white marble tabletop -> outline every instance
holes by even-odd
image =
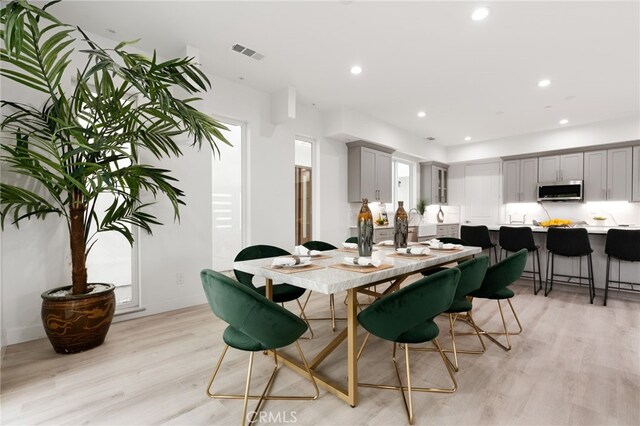
[[[384,264],[390,264],[394,267],[375,272],[365,273],[354,272],[330,267],[330,265],[342,263],[344,257],[352,257],[357,256],[357,252],[352,253],[334,250],[321,253],[332,258],[315,260],[311,262],[325,268],[289,274],[266,268],[271,265],[272,258],[258,259],[239,262],[234,262],[234,269],[273,280],[275,282],[282,282],[325,294],[331,294],[379,281],[417,272],[423,269],[452,262],[482,252],[479,247],[466,246],[462,251],[450,252],[430,251],[435,257],[422,260],[410,257],[390,257],[386,255],[395,253],[393,247],[376,247],[372,257],[382,260]]]

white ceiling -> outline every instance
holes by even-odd
[[[621,117],[640,116],[640,2],[485,2],[493,11],[487,20],[475,23],[469,16],[479,2],[284,2],[92,1],[88,2],[63,2],[52,9],[59,17],[95,33],[120,40],[142,39],[140,47],[147,50],[155,48],[163,55],[178,55],[186,44],[199,48],[203,68],[213,73],[273,93],[289,85],[296,87],[300,101],[324,111],[343,104],[424,137],[431,136],[444,146],[465,143],[464,136],[472,136],[472,142],[556,128],[561,117],[571,120],[569,126]],[[230,51],[230,46],[237,42],[266,55],[259,62]],[[350,75],[349,68],[357,62],[364,70],[360,76]],[[551,79],[551,85],[543,90],[536,85],[541,78]],[[422,120],[416,115],[420,109],[428,113]]]

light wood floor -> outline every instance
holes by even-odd
[[[417,393],[414,397],[416,424],[561,425],[640,424],[640,303],[613,296],[605,308],[600,297],[589,306],[586,288],[580,292],[565,290],[558,284],[549,297],[533,296],[530,281],[514,284],[517,295],[513,301],[525,329],[523,335],[512,338],[514,349],[507,353],[489,342],[487,352],[483,356],[461,355],[461,371],[456,375],[460,389],[454,394]],[[239,424],[242,401],[209,400],[203,390],[222,347],[221,333],[225,325],[210,312],[208,306],[199,306],[150,317],[114,324],[104,345],[89,352],[70,356],[56,355],[45,339],[8,347],[2,363],[1,390],[1,424],[122,425],[168,424],[185,425]],[[354,409],[322,390],[318,401],[267,401],[264,410],[282,423],[337,425],[368,424],[380,425],[407,424],[400,392],[360,388],[360,404]],[[360,382],[394,382],[389,343],[372,338],[359,363]],[[441,360],[436,353],[413,352],[412,367],[414,385],[447,385],[447,377]],[[241,392],[244,384],[248,355],[230,349],[221,373],[218,391]],[[301,394],[312,392],[309,383],[286,368],[279,374],[271,391]],[[314,321],[317,338],[301,343],[309,358],[332,336],[328,321]],[[497,308],[495,302],[475,301],[476,319],[479,325],[490,323],[497,327]],[[254,389],[261,387],[273,366],[269,358],[258,354],[254,371]],[[323,368],[337,379],[344,377],[345,358],[336,354],[324,361]],[[315,316],[327,314],[328,296],[313,294],[309,309]],[[461,337],[458,345],[472,347],[478,344],[474,337]],[[450,346],[444,320],[441,324],[441,344]],[[337,298],[339,313],[345,313],[341,297]]]

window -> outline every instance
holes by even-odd
[[[243,183],[243,160],[244,124],[227,119],[220,120],[229,130],[222,132],[232,146],[219,143],[220,157],[216,156],[212,159],[212,264],[213,269],[217,271],[225,271],[233,269],[233,259],[243,246],[243,213],[242,209]]]
[[[416,206],[415,179],[415,164],[410,162],[397,159],[395,159],[393,163],[394,193],[394,205],[397,209],[398,201],[403,201],[405,210],[408,211]]]
[[[312,239],[312,174],[313,152],[313,142],[308,140],[295,139],[295,231],[296,245],[302,244]]]

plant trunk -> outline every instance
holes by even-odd
[[[85,239],[85,231],[84,220],[85,206],[79,204],[79,207],[70,207],[70,238],[72,269],[72,292],[74,295],[79,294],[83,294],[87,292],[86,248]]]

